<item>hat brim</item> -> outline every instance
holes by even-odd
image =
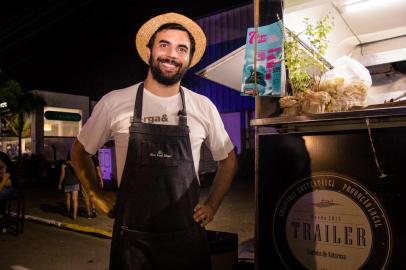
[[[149,64],[147,43],[148,44],[152,36],[163,24],[172,23],[177,23],[183,26],[188,30],[195,40],[195,51],[193,57],[191,61],[190,66],[191,67],[195,65],[199,62],[203,55],[206,47],[206,37],[203,31],[199,25],[192,20],[187,17],[180,14],[174,13],[166,13],[155,17],[146,22],[139,30],[136,36],[135,42],[137,50],[140,56],[145,63]]]

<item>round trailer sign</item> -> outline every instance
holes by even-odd
[[[377,198],[357,181],[345,176],[328,173],[320,174],[298,181],[285,192],[278,202],[273,220],[273,229],[274,241],[278,254],[287,268],[292,269],[338,270],[367,269],[384,269],[389,259],[391,251],[391,233],[389,223],[383,208]]]

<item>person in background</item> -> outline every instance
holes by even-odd
[[[11,184],[10,173],[7,172],[7,167],[0,159],[0,215],[2,216],[5,212],[6,202],[7,200],[15,195],[16,191],[12,186]]]
[[[5,213],[6,201],[11,198],[12,198],[17,195],[18,192],[16,188],[14,187],[13,182],[13,177],[11,173],[12,162],[6,153],[2,152],[0,152],[0,214],[1,216]]]
[[[5,213],[6,209],[6,202],[9,198],[13,196],[13,193],[10,184],[10,174],[6,172],[6,171],[4,167],[0,168],[0,216],[0,221],[1,219]],[[5,234],[7,230],[5,226],[4,226],[0,223],[1,232]]]
[[[85,204],[87,212],[88,219],[93,218],[97,216],[96,208],[94,204],[90,199],[86,192],[85,188],[81,184],[81,191]],[[99,185],[98,185],[101,191],[102,190],[104,186],[103,178],[97,153],[91,157],[96,170],[96,174]]]
[[[148,73],[144,82],[119,90],[108,93],[96,105],[91,116],[82,129],[71,149],[73,163],[80,180],[97,207],[103,212],[115,218],[111,246],[110,269],[177,270],[211,270],[209,246],[204,226],[211,222],[231,184],[237,167],[236,156],[233,145],[215,106],[209,99],[180,85],[181,80],[188,69],[198,63],[204,53],[206,46],[206,38],[202,29],[192,20],[180,14],[168,13],[154,17],[144,24],[137,33],[135,41],[138,52],[145,63],[149,65]],[[115,141],[119,189],[116,201],[98,191],[94,166],[90,157],[112,137]],[[199,186],[198,173],[201,146],[205,139],[214,158],[218,163],[218,169],[207,199],[203,202],[199,202]]]
[[[69,216],[71,212],[71,200],[73,208],[72,216],[73,220],[77,220],[78,204],[78,194],[80,187],[80,182],[71,164],[70,155],[68,154],[67,158],[61,166],[61,172],[58,187],[59,190],[62,190],[62,186],[64,191],[66,199],[66,211]]]
[[[10,174],[6,172],[6,170],[5,166],[0,166],[0,200],[4,197],[2,196],[5,190],[10,187]]]

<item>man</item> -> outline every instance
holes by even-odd
[[[136,36],[136,49],[143,60],[150,66],[145,82],[124,89],[111,92],[103,97],[96,106],[91,117],[83,128],[72,148],[72,155],[77,173],[95,204],[100,210],[115,217],[109,269],[174,269],[181,270],[196,269],[207,270],[211,268],[207,239],[203,228],[212,220],[230,186],[236,170],[236,158],[233,146],[216,109],[209,99],[180,86],[180,81],[188,68],[196,64],[202,57],[206,44],[206,38],[201,28],[187,17],[172,12],[152,18],[141,27]],[[113,212],[113,200],[105,197],[98,192],[93,165],[89,157],[111,137],[114,137],[115,141],[119,189]],[[203,203],[198,202],[199,185],[197,175],[201,144],[205,138],[215,160],[219,160],[219,167],[207,200]]]

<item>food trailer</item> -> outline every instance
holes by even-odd
[[[406,104],[402,99],[406,94],[406,1],[345,0],[291,1],[285,0],[284,25],[292,31],[303,31],[303,19],[307,17],[312,19],[330,13],[334,18],[334,28],[330,35],[330,46],[324,58],[334,67],[334,61],[345,55],[356,61],[369,70],[372,85],[368,87],[364,106],[351,106],[341,111],[299,114],[286,116],[282,114],[279,105],[280,97],[256,97],[256,118],[251,123],[256,132],[255,154],[256,172],[255,186],[256,196],[255,269],[402,269],[402,246],[406,237],[402,206],[406,196],[406,174],[404,170],[406,157]],[[240,91],[242,67],[244,62],[244,47],[241,48],[208,66],[200,75]]]

